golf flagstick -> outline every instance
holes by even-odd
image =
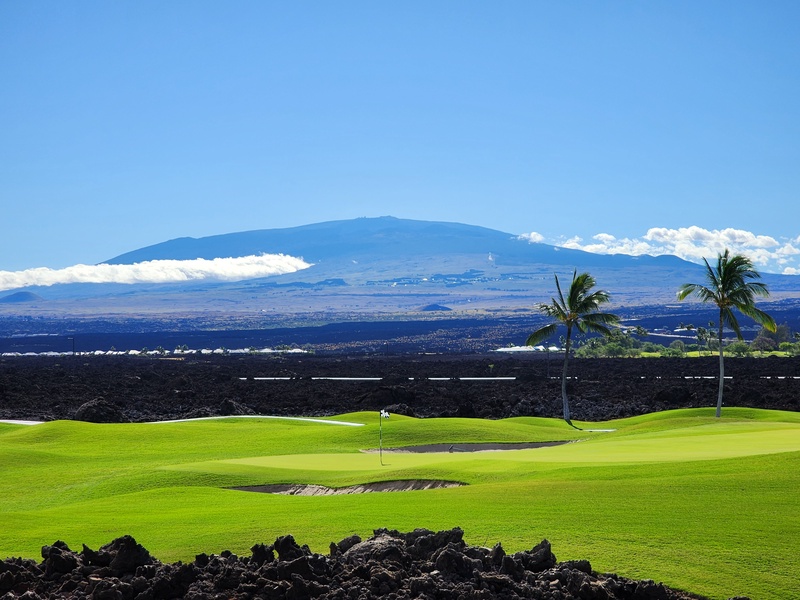
[[[388,411],[383,409],[380,411],[379,426],[379,449],[380,463],[382,467],[384,464],[382,458],[382,423],[383,419],[388,419],[390,415]]]

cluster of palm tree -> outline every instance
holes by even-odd
[[[719,310],[718,330],[717,334],[720,365],[716,417],[721,417],[724,377],[723,331],[726,326],[735,332],[739,340],[743,339],[734,309],[751,318],[770,331],[776,331],[776,324],[773,318],[755,306],[756,296],[768,297],[768,287],[757,280],[761,277],[748,258],[739,254],[731,255],[727,249],[718,255],[716,264],[713,268],[705,258],[705,283],[688,283],[681,286],[677,293],[678,300],[682,300],[693,295],[702,301],[715,304]],[[535,346],[553,335],[560,325],[566,327],[561,387],[564,420],[571,425],[570,412],[566,384],[572,334],[575,329],[582,333],[592,332],[608,336],[612,333],[611,327],[619,323],[619,316],[601,311],[602,305],[610,302],[610,294],[603,290],[594,290],[597,281],[588,273],[578,274],[576,269],[573,273],[572,283],[564,296],[557,274],[555,278],[557,294],[550,302],[536,305],[539,311],[553,321],[531,333],[526,340],[526,345]]]

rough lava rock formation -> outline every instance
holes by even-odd
[[[0,360],[0,419],[58,420],[71,419],[99,422],[137,422],[228,415],[324,416],[376,409],[417,417],[473,417],[494,419],[517,416],[561,417],[562,407],[560,392],[560,359],[547,360],[543,357],[494,356],[286,356],[268,357],[248,356],[188,357],[184,360],[125,357],[19,357]],[[600,421],[671,409],[709,407],[716,403],[719,366],[715,356],[696,359],[575,359],[570,362],[568,389],[573,419]],[[800,358],[770,359],[726,359],[725,405],[800,411]],[[369,380],[342,380],[336,378],[373,378]]]
[[[162,564],[130,536],[121,537],[95,551],[85,546],[77,553],[61,541],[42,548],[42,563],[11,557],[0,564],[0,592],[2,599],[89,598],[96,600],[163,600],[185,598],[209,600],[262,598],[267,599],[430,599],[455,600],[459,599],[610,600],[697,600],[702,597],[679,591],[649,580],[634,581],[612,574],[597,574],[586,559],[558,563],[547,539],[527,551],[507,554],[499,543],[492,548],[469,546],[463,540],[463,530],[458,528],[436,532],[420,528],[408,533],[379,529],[366,541],[355,535],[330,545],[330,555],[313,554],[307,546],[300,546],[291,535],[278,537],[272,545],[255,544],[250,557],[239,557],[226,550],[217,555],[200,554],[191,563]]]

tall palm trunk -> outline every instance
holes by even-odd
[[[719,375],[719,381],[718,396],[716,410],[716,417],[721,418],[721,413],[724,384],[724,363],[723,340],[723,321],[722,319],[723,315],[721,310],[720,312],[720,317],[718,334],[719,352],[719,366],[720,370]]]
[[[565,344],[565,352],[564,363],[562,373],[562,380],[561,384],[562,391],[563,413],[565,421],[571,424],[570,410],[569,405],[566,386],[566,382],[568,369],[568,364],[571,342],[571,326],[568,326]]]

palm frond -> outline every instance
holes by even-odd
[[[578,274],[576,270],[573,273],[572,281],[568,292],[567,305],[571,310],[574,306],[575,307],[583,293],[585,293],[586,287],[586,277],[589,275],[585,273]]]
[[[573,280],[569,290],[568,305],[572,312],[580,312],[576,309],[580,307],[591,289],[596,285],[595,279],[588,273],[577,274],[576,271],[573,276]]]
[[[554,297],[550,304],[540,304],[536,307],[542,314],[561,323],[565,323],[567,319],[567,315],[564,308],[558,302]]]
[[[739,340],[743,339],[737,318],[730,307],[721,307],[720,313],[723,326],[727,326],[735,332]]]
[[[543,341],[552,336],[556,332],[558,325],[557,323],[552,323],[538,329],[529,335],[526,341],[526,346],[534,346],[538,345]]]
[[[619,318],[616,314],[608,313],[594,312],[583,315],[582,319],[583,321],[597,325],[615,325],[619,323]]]
[[[607,337],[612,335],[612,330],[608,327],[602,324],[584,321],[582,322],[583,328],[582,332],[588,332],[597,333]]]
[[[698,284],[689,283],[681,285],[677,293],[677,300],[683,300],[690,295],[695,294],[696,296],[699,292],[698,289],[704,287]]]
[[[766,297],[770,295],[766,284],[752,282],[746,283],[742,282],[740,285],[732,289],[728,295],[732,303],[741,304],[750,304],[755,302],[756,296]]]
[[[603,290],[598,290],[579,299],[579,300],[572,308],[573,311],[579,314],[585,313],[598,310],[599,306],[610,301],[610,294]]]
[[[720,274],[723,268],[722,258],[721,254],[718,258],[716,270],[712,268],[706,259],[703,259],[706,267],[706,280],[709,285],[708,287],[712,289],[720,288]]]
[[[753,268],[752,268],[742,274],[745,279],[761,279],[761,274]]]
[[[582,326],[582,331],[588,331],[601,334],[605,336],[611,336],[612,332],[609,326],[618,324],[619,320],[619,316],[609,313],[593,312],[584,315],[581,321]]]
[[[769,290],[767,285],[759,282],[751,282],[746,285],[752,290],[755,295],[763,297],[769,297]]]
[[[773,333],[777,331],[777,325],[774,319],[770,315],[754,306],[736,306],[742,313],[751,318],[769,331],[773,332]]]
[[[560,302],[560,306],[565,309],[568,305],[564,297],[560,284],[557,274],[554,274],[556,286],[558,294],[558,302]],[[575,271],[573,274],[573,282],[575,277]],[[553,301],[555,303],[557,302],[554,298]]]
[[[719,304],[719,295],[716,287],[693,283],[694,284],[683,284],[679,289],[677,295],[678,300],[682,300],[691,295],[693,295],[698,298],[701,302],[710,302],[715,304]]]

